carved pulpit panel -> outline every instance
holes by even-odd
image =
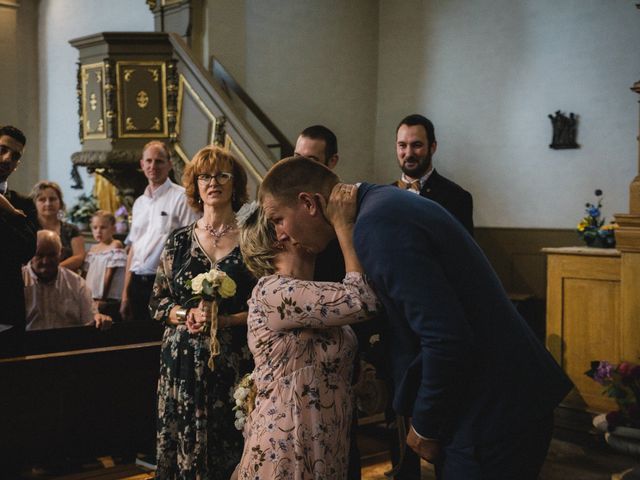
[[[93,139],[103,139],[107,138],[106,127],[106,105],[104,89],[105,71],[104,62],[81,66],[80,74],[81,78],[81,104],[82,108],[81,123],[81,136],[82,140]]]
[[[178,88],[176,122],[175,128],[176,136],[179,140],[174,145],[176,151],[185,163],[188,163],[195,153],[205,145],[215,143],[215,133],[218,123],[216,117],[206,105],[198,94],[186,79],[180,74]]]
[[[116,85],[118,101],[118,137],[123,138],[159,138],[168,136],[167,108],[166,95],[166,63],[150,61],[117,61],[116,66]]]

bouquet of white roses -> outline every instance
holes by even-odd
[[[233,409],[236,412],[234,424],[237,430],[243,430],[248,415],[252,412],[255,407],[255,401],[257,390],[253,378],[253,374],[246,374],[240,381],[236,387],[233,396],[235,401],[235,405]]]
[[[204,300],[210,303],[211,315],[211,323],[205,327],[205,332],[208,327],[210,334],[210,343],[211,355],[209,361],[209,367],[214,370],[214,357],[220,355],[220,346],[217,338],[218,320],[218,299],[229,298],[235,295],[237,287],[235,281],[224,272],[216,268],[214,268],[207,272],[199,274],[186,283],[189,286],[194,294],[193,300]]]

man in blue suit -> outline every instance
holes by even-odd
[[[325,218],[323,209],[344,208],[353,209],[355,247],[366,272],[386,308],[389,321],[392,373],[395,386],[394,411],[411,419],[406,443],[423,458],[435,464],[438,479],[478,479],[533,480],[537,477],[546,455],[553,427],[553,409],[571,389],[571,383],[514,308],[484,254],[463,226],[435,202],[391,186],[339,184],[339,178],[324,166],[305,158],[290,158],[278,162],[267,174],[260,188],[261,202],[281,241],[290,241],[314,252],[321,252],[336,234]]]

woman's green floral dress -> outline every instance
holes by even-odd
[[[240,459],[243,446],[242,434],[233,426],[235,419],[233,389],[241,377],[253,369],[252,358],[247,346],[247,327],[232,327],[218,330],[221,353],[215,360],[215,368],[212,372],[207,365],[210,351],[208,334],[189,334],[185,325],[173,326],[167,324],[163,337],[158,389],[157,468],[156,479],[228,479]],[[237,283],[237,292],[234,297],[222,300],[219,306],[219,314],[228,314],[247,310],[247,301],[255,282],[245,267],[238,247],[225,257],[212,264],[197,240],[193,224],[174,231],[167,240],[158,269],[150,305],[152,318],[164,322],[174,305],[193,306],[197,304],[190,289],[186,285],[187,281],[215,266],[226,273]]]

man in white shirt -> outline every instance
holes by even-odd
[[[42,230],[37,233],[37,243],[35,255],[22,270],[24,284],[26,319],[26,330],[39,330],[79,326],[95,324],[96,328],[105,329],[110,328],[112,321],[110,317],[96,312],[93,307],[92,295],[83,278],[70,270],[59,266],[62,246],[59,235],[52,231]]]
[[[170,151],[164,143],[159,141],[151,141],[145,145],[140,162],[141,168],[148,181],[144,194],[137,198],[133,206],[131,230],[126,241],[129,247],[125,279],[121,303],[121,312],[123,319],[144,320],[151,320],[148,308],[157,269],[163,247],[170,233],[175,229],[189,224],[197,219],[197,215],[188,205],[184,188],[172,182],[168,177],[172,167]]]

